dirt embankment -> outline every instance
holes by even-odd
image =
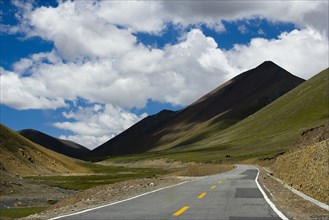
[[[260,168],[259,182],[263,185],[270,194],[268,195],[277,208],[281,211],[291,220],[329,220],[329,211],[325,210],[294,193],[287,188],[282,185],[282,183],[273,178],[264,168]]]
[[[294,148],[288,152],[278,157],[272,167],[274,176],[275,176],[294,188],[324,203],[329,204],[329,124],[311,129],[303,132],[300,139]]]

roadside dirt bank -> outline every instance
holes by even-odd
[[[277,177],[283,181],[288,185],[324,203],[329,204],[329,140],[325,140],[318,143],[314,144],[304,147],[296,149],[277,158],[277,159],[273,166],[271,167],[273,171],[273,175]]]
[[[320,126],[306,130],[301,132],[300,137],[295,145],[287,152],[269,160],[265,161],[260,161],[259,165],[268,168],[269,174],[263,169],[260,176],[260,181],[268,188],[273,195],[273,202],[286,212],[291,219],[329,219],[329,212],[300,197],[292,192],[271,176],[279,179],[284,183],[321,202],[329,204],[329,124],[325,124]]]
[[[312,220],[316,219],[319,220],[329,220],[329,211],[325,210],[295,194],[285,187],[278,181],[271,176],[267,171],[260,167],[260,173],[258,181],[264,186],[266,187],[266,191],[270,191],[269,196],[272,201],[277,207],[281,211],[291,220]]]
[[[277,158],[274,164],[270,166],[274,176],[280,179],[290,186],[324,203],[329,204],[329,124],[327,124],[303,131],[295,147]]]

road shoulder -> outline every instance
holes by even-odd
[[[259,168],[260,172],[258,180],[267,191],[270,198],[275,205],[280,210],[290,219],[306,219],[304,220],[311,219],[329,219],[329,212],[326,210],[321,208],[310,202],[295,194],[284,186],[284,185],[269,175],[265,169]]]

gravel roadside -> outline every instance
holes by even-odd
[[[82,191],[67,195],[57,203],[51,206],[43,212],[28,216],[22,219],[47,219],[58,216],[72,213],[111,203],[119,201],[161,188],[179,183],[184,181],[196,179],[201,176],[211,175],[226,172],[234,168],[234,165],[228,164],[204,164],[186,163],[157,160],[150,161],[146,161],[130,164],[122,164],[129,167],[150,167],[150,164],[164,170],[170,171],[169,175],[150,178],[128,180],[128,181],[119,182],[112,184],[99,186]]]
[[[130,180],[126,181],[103,186],[99,186],[89,189],[80,192],[62,200],[57,203],[46,210],[40,213],[23,218],[27,220],[36,220],[47,219],[61,215],[68,214],[115,202],[119,201],[139,195],[148,192],[161,188],[179,183],[187,180],[196,179],[193,177],[160,177],[156,178],[149,178]]]
[[[258,179],[261,184],[266,187],[266,189],[269,193],[270,198],[280,211],[281,210],[290,220],[315,220],[313,219],[322,220],[329,220],[329,212],[310,202],[297,195],[288,189],[281,183],[275,179],[263,168],[259,168],[260,170],[259,179]]]
[[[198,177],[165,176],[161,177],[149,178],[130,180],[96,187],[79,192],[64,199],[40,213],[23,218],[27,220],[36,219],[47,219],[61,215],[68,214],[87,209],[119,201],[161,188],[179,183],[187,180],[191,180]],[[290,220],[311,220],[315,219],[324,220],[329,220],[329,212],[307,201],[295,194],[285,187],[278,181],[274,178],[264,169],[260,167],[259,181],[266,189],[270,198],[280,211],[281,210]]]

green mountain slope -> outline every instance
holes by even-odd
[[[154,116],[150,116],[137,123],[125,131],[93,150],[88,156],[90,159],[101,158],[108,156],[112,156],[142,153],[149,151],[162,150],[169,149],[173,147],[179,148],[202,139],[208,138],[210,133],[206,133],[193,139],[188,137],[195,133],[209,128],[215,127],[216,131],[225,129],[238,122],[262,108],[303,82],[305,81],[297,77],[288,72],[271,61],[267,61],[248,71],[244,72],[205,95],[195,102],[183,109],[177,112],[163,111]]]
[[[173,149],[166,152],[166,154],[178,159],[179,157],[189,159],[194,158],[201,161],[236,160],[241,160],[256,157],[272,157],[277,154],[286,151],[290,146],[294,144],[301,133],[305,130],[322,124],[329,123],[329,70],[326,69],[260,110],[252,115],[223,131],[216,131],[216,125],[210,126],[192,134],[183,141],[183,143],[192,143],[183,145],[181,142],[182,147],[178,149]]]

